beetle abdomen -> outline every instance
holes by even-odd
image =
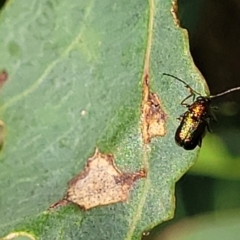
[[[177,130],[175,136],[175,140],[177,144],[187,150],[191,150],[195,148],[196,146],[201,144],[202,138],[205,133],[205,128],[206,130],[207,123],[200,118],[195,117],[193,112],[191,112],[187,111],[184,115],[180,125]]]

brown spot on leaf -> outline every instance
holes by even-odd
[[[161,106],[161,103],[158,97],[155,93],[151,93],[149,90],[148,81],[149,83],[148,76],[149,75],[145,75],[143,88],[144,87],[143,95],[142,112],[142,130],[143,140],[145,144],[150,142],[152,137],[161,136],[165,136],[166,132],[165,121],[166,123],[166,115]]]
[[[1,119],[0,122],[0,150],[2,150],[4,144],[6,132],[5,129],[5,125],[3,121]]]
[[[4,144],[5,136],[5,125],[3,121],[1,119],[0,121],[0,150],[1,150]],[[0,73],[0,89],[2,88],[3,84],[7,81],[8,77],[8,72],[7,74],[6,70],[2,70]]]
[[[69,202],[74,203],[81,207],[81,209],[86,210],[97,206],[120,202],[127,200],[130,191],[135,181],[146,176],[145,170],[141,170],[135,173],[123,173],[115,166],[114,162],[114,158],[112,154],[102,154],[97,148],[93,156],[87,160],[87,163],[84,170],[81,172],[69,182],[69,186],[66,195],[64,199],[50,206],[50,209],[55,209],[56,207],[65,205]]]
[[[2,88],[3,84],[7,81],[8,77],[8,72],[7,74],[6,70],[2,70],[0,73],[0,88]]]

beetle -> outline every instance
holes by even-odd
[[[197,145],[201,148],[202,140],[207,130],[211,133],[210,126],[210,121],[216,119],[212,111],[213,107],[211,105],[211,99],[227,94],[231,92],[240,90],[240,87],[235,87],[218,94],[214,95],[207,96],[203,96],[199,93],[193,89],[184,81],[170,74],[164,73],[162,75],[170,76],[183,83],[188,90],[190,91],[190,95],[186,97],[186,98],[182,100],[181,105],[186,107],[187,111],[182,115],[178,119],[180,120],[180,124],[176,131],[175,136],[175,140],[178,145],[182,147],[186,150],[193,150]],[[186,101],[188,98],[193,97],[193,104],[187,104]],[[196,98],[197,94],[199,96]]]

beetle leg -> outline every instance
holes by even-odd
[[[184,99],[182,100],[181,105],[188,107],[190,105],[184,102],[186,101],[186,100],[193,96],[194,98],[194,94],[192,93]]]
[[[211,114],[210,116],[211,120],[213,120],[216,124],[218,122],[216,117],[215,114]]]
[[[193,97],[193,103],[195,101],[196,93],[190,86],[186,85],[185,86],[188,90],[190,93],[190,95],[186,97],[186,98],[182,100],[181,105],[188,107],[189,107],[189,104],[186,104],[185,101],[191,97]]]
[[[210,126],[210,125],[209,121],[206,121],[206,124],[208,132],[212,133],[213,132]]]
[[[211,117],[209,118],[215,122],[218,122],[215,114],[213,111],[211,111],[209,116]],[[210,108],[215,110],[218,108],[212,107]]]
[[[216,106],[211,106],[211,109],[216,110],[218,110],[218,107]]]
[[[176,119],[179,120],[181,121],[184,116],[185,115],[181,115]]]
[[[202,138],[199,138],[198,146],[201,147],[202,145]]]

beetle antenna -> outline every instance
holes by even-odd
[[[183,80],[173,75],[167,73],[163,73],[163,75],[169,76],[183,83],[187,89],[191,90],[189,91],[197,95],[201,96],[201,94],[190,87],[190,85],[188,84]]]
[[[230,89],[218,94],[214,95],[210,95],[209,98],[213,98],[221,96],[229,93],[232,92],[240,90],[240,87],[237,87]]]

